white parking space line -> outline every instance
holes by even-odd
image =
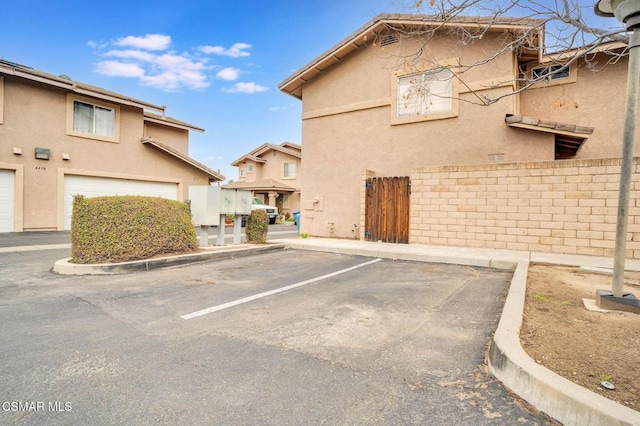
[[[247,297],[219,305],[204,309],[188,314],[183,315],[180,317],[186,320],[194,318],[242,304],[265,297],[290,290],[342,274],[366,266],[373,264],[382,260],[381,257],[347,268],[297,283],[287,286],[272,290]]]

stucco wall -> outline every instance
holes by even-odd
[[[491,154],[503,154],[504,161],[538,161],[554,159],[554,143],[552,134],[509,128],[504,122],[505,115],[515,113],[515,97],[509,96],[490,106],[479,106],[469,102],[474,98],[471,93],[462,93],[458,117],[392,126],[392,95],[397,88],[393,74],[406,66],[406,61],[398,59],[397,54],[416,50],[416,45],[397,44],[398,53],[373,47],[359,49],[326,72],[306,83],[303,90],[303,109],[302,138],[305,151],[302,162],[302,192],[301,231],[313,235],[352,238],[357,232],[360,214],[360,179],[362,171],[370,169],[387,176],[408,176],[412,168],[428,165],[467,164],[489,162]],[[456,57],[463,63],[470,63],[479,59],[491,49],[472,46],[462,48],[451,41],[439,39],[430,43],[422,58],[417,61],[428,65],[433,58],[444,59]],[[465,84],[474,85],[501,76],[512,76],[516,59],[505,54],[491,63],[465,74]],[[495,95],[512,93],[513,87],[505,86],[493,91]],[[490,46],[497,41],[488,37],[483,46]],[[313,199],[322,201],[313,204]]]
[[[620,159],[591,159],[548,162],[535,162],[416,168],[411,172],[412,190],[411,198],[410,243],[518,250],[603,256],[612,257],[614,248],[619,185]],[[640,160],[635,158],[626,257],[640,259],[640,174]]]
[[[99,175],[115,174],[131,179],[162,178],[178,180],[184,183],[183,187],[209,184],[207,175],[141,142],[143,134],[143,117],[141,109],[120,106],[120,122],[119,143],[108,142],[68,135],[66,127],[67,119],[67,96],[66,91],[8,76],[4,80],[3,122],[0,126],[0,163],[23,167],[23,203],[20,207],[24,230],[51,230],[57,227],[58,206],[62,191],[58,183],[58,169],[68,169],[93,172]],[[50,148],[51,152],[50,161],[36,160],[33,153],[36,147]],[[22,155],[13,155],[13,147],[22,149]],[[68,154],[69,160],[62,160],[62,153]]]
[[[620,59],[617,63],[604,66],[610,56],[601,55],[596,59],[599,65],[598,72],[581,65],[575,68],[578,77],[574,83],[555,85],[542,84],[521,94],[521,114],[542,119],[575,124],[595,128],[593,132],[575,158],[600,158],[617,157],[621,155],[623,123],[625,111],[626,89],[626,79],[628,63],[626,58]],[[640,138],[640,127],[635,138]]]
[[[164,126],[149,122],[145,122],[144,127],[144,137],[150,137],[155,139],[161,143],[168,145],[185,155],[189,155],[188,150],[188,144],[189,140],[188,135],[188,131],[180,129]]]
[[[267,159],[266,163],[258,164],[261,176],[260,179],[267,179],[271,178],[293,187],[299,188],[299,182],[298,178],[300,173],[300,159],[279,151],[270,151],[262,155],[262,158]],[[283,163],[294,162],[296,175],[294,178],[286,178],[282,175],[284,174]]]

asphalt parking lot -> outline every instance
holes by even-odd
[[[68,249],[0,253],[0,341],[0,377],[2,381],[0,423],[37,424],[434,424],[545,424],[542,418],[523,409],[484,368],[484,351],[498,320],[511,272],[483,268],[375,259],[346,255],[289,250],[154,271],[114,276],[59,276],[50,271],[54,261],[68,256]]]

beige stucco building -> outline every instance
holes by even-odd
[[[277,145],[266,143],[235,160],[231,165],[238,168],[238,180],[224,187],[252,190],[255,196],[267,204],[278,207],[278,212],[283,215],[290,214],[300,209],[300,184],[302,149],[300,145],[289,142],[285,142]]]
[[[552,62],[540,53],[541,34],[538,28],[541,22],[504,18],[490,24],[483,18],[462,18],[445,24],[418,15],[380,15],[284,80],[279,86],[280,90],[302,101],[302,143],[305,149],[301,170],[301,231],[312,235],[358,238],[362,227],[362,176],[368,169],[385,176],[409,176],[412,169],[427,166],[547,161],[620,156],[626,84],[626,57],[595,71],[580,61],[570,63]],[[548,73],[551,62],[564,68],[552,77],[528,87],[523,87],[523,75]],[[531,45],[504,50],[506,43],[523,33],[530,34]],[[458,41],[461,30],[476,31],[489,27],[482,37],[464,44]],[[594,51],[590,59],[604,65],[612,56]],[[437,28],[427,39],[415,31]],[[488,105],[480,105],[485,97],[498,100]],[[609,49],[620,49],[621,45],[609,45]]]
[[[224,180],[224,177],[188,156],[189,131],[204,132],[201,128],[165,116],[165,108],[71,80],[65,76],[54,76],[20,65],[0,60],[0,232],[47,230],[64,230],[70,228],[72,198],[76,193],[89,196],[108,195],[150,195],[185,201],[189,185],[203,185]]]

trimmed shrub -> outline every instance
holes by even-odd
[[[261,244],[266,243],[268,230],[269,218],[266,212],[261,209],[253,210],[251,214],[248,216],[245,230],[247,242]]]
[[[189,206],[181,202],[155,197],[133,196],[111,196],[91,198],[74,196],[71,228],[72,262],[85,264],[96,263],[112,263],[143,259],[159,255],[192,252],[198,248],[197,236],[191,221]]]

